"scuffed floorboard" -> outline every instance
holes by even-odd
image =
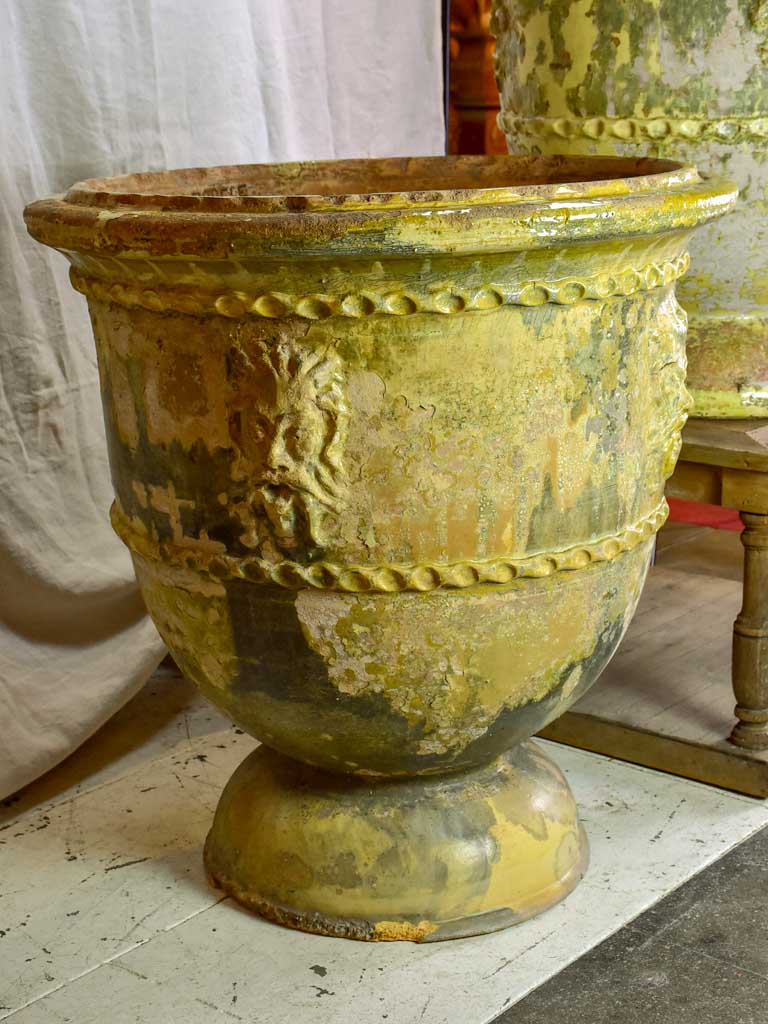
[[[548,751],[564,769],[578,798],[592,848],[592,863],[584,882],[567,901],[537,919],[501,933],[433,945],[355,943],[287,931],[247,914],[206,886],[200,851],[221,786],[254,743],[219,717],[167,669],[86,747],[4,809],[0,837],[0,1017],[16,1024],[205,1024],[237,1020],[258,1024],[455,1024],[484,1024],[768,821],[768,804],[558,745],[547,743]],[[104,755],[111,748],[119,750],[113,762]]]

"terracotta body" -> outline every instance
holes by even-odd
[[[692,270],[679,289],[679,299],[689,314],[688,384],[695,401],[694,415],[713,417],[768,416],[768,118],[768,3],[737,0],[600,0],[585,3],[563,0],[494,0],[493,30],[497,36],[496,67],[502,102],[501,120],[511,152],[646,155],[679,159],[710,175],[728,174],[742,190],[735,215],[699,233],[692,246]]]
[[[663,483],[673,467],[688,401],[683,382],[685,319],[674,296],[692,226],[727,209],[734,191],[667,164],[476,157],[211,169],[89,182],[26,210],[30,232],[71,259],[74,285],[88,296],[97,344],[115,489],[114,525],[131,550],[148,608],[178,663],[207,696],[265,745],[244,762],[225,790],[205,854],[210,875],[245,904],[294,926],[353,937],[435,939],[500,927],[544,908],[567,893],[584,871],[586,849],[570,793],[556,769],[526,740],[595,681],[623,633],[639,596],[655,532],[665,517]]]

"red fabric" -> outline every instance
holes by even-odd
[[[668,498],[670,509],[670,520],[695,525],[700,525],[740,532],[743,528],[738,511],[713,505],[672,498]]]

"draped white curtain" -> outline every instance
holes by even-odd
[[[440,0],[0,0],[0,798],[14,791],[65,757],[136,691],[164,655],[163,645],[143,610],[127,553],[111,532],[106,514],[111,500],[95,359],[85,304],[69,287],[65,259],[35,244],[25,233],[20,215],[26,202],[64,189],[80,178],[138,170],[223,163],[354,156],[435,154],[443,150]]]

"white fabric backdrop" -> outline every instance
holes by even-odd
[[[21,220],[22,206],[84,177],[163,167],[343,156],[434,154],[443,150],[440,0],[0,0],[0,797],[12,792],[65,757],[135,692],[163,656],[163,646],[143,610],[127,555],[108,525],[107,511],[111,500],[94,354],[84,301],[69,288],[65,260],[28,239]]]

